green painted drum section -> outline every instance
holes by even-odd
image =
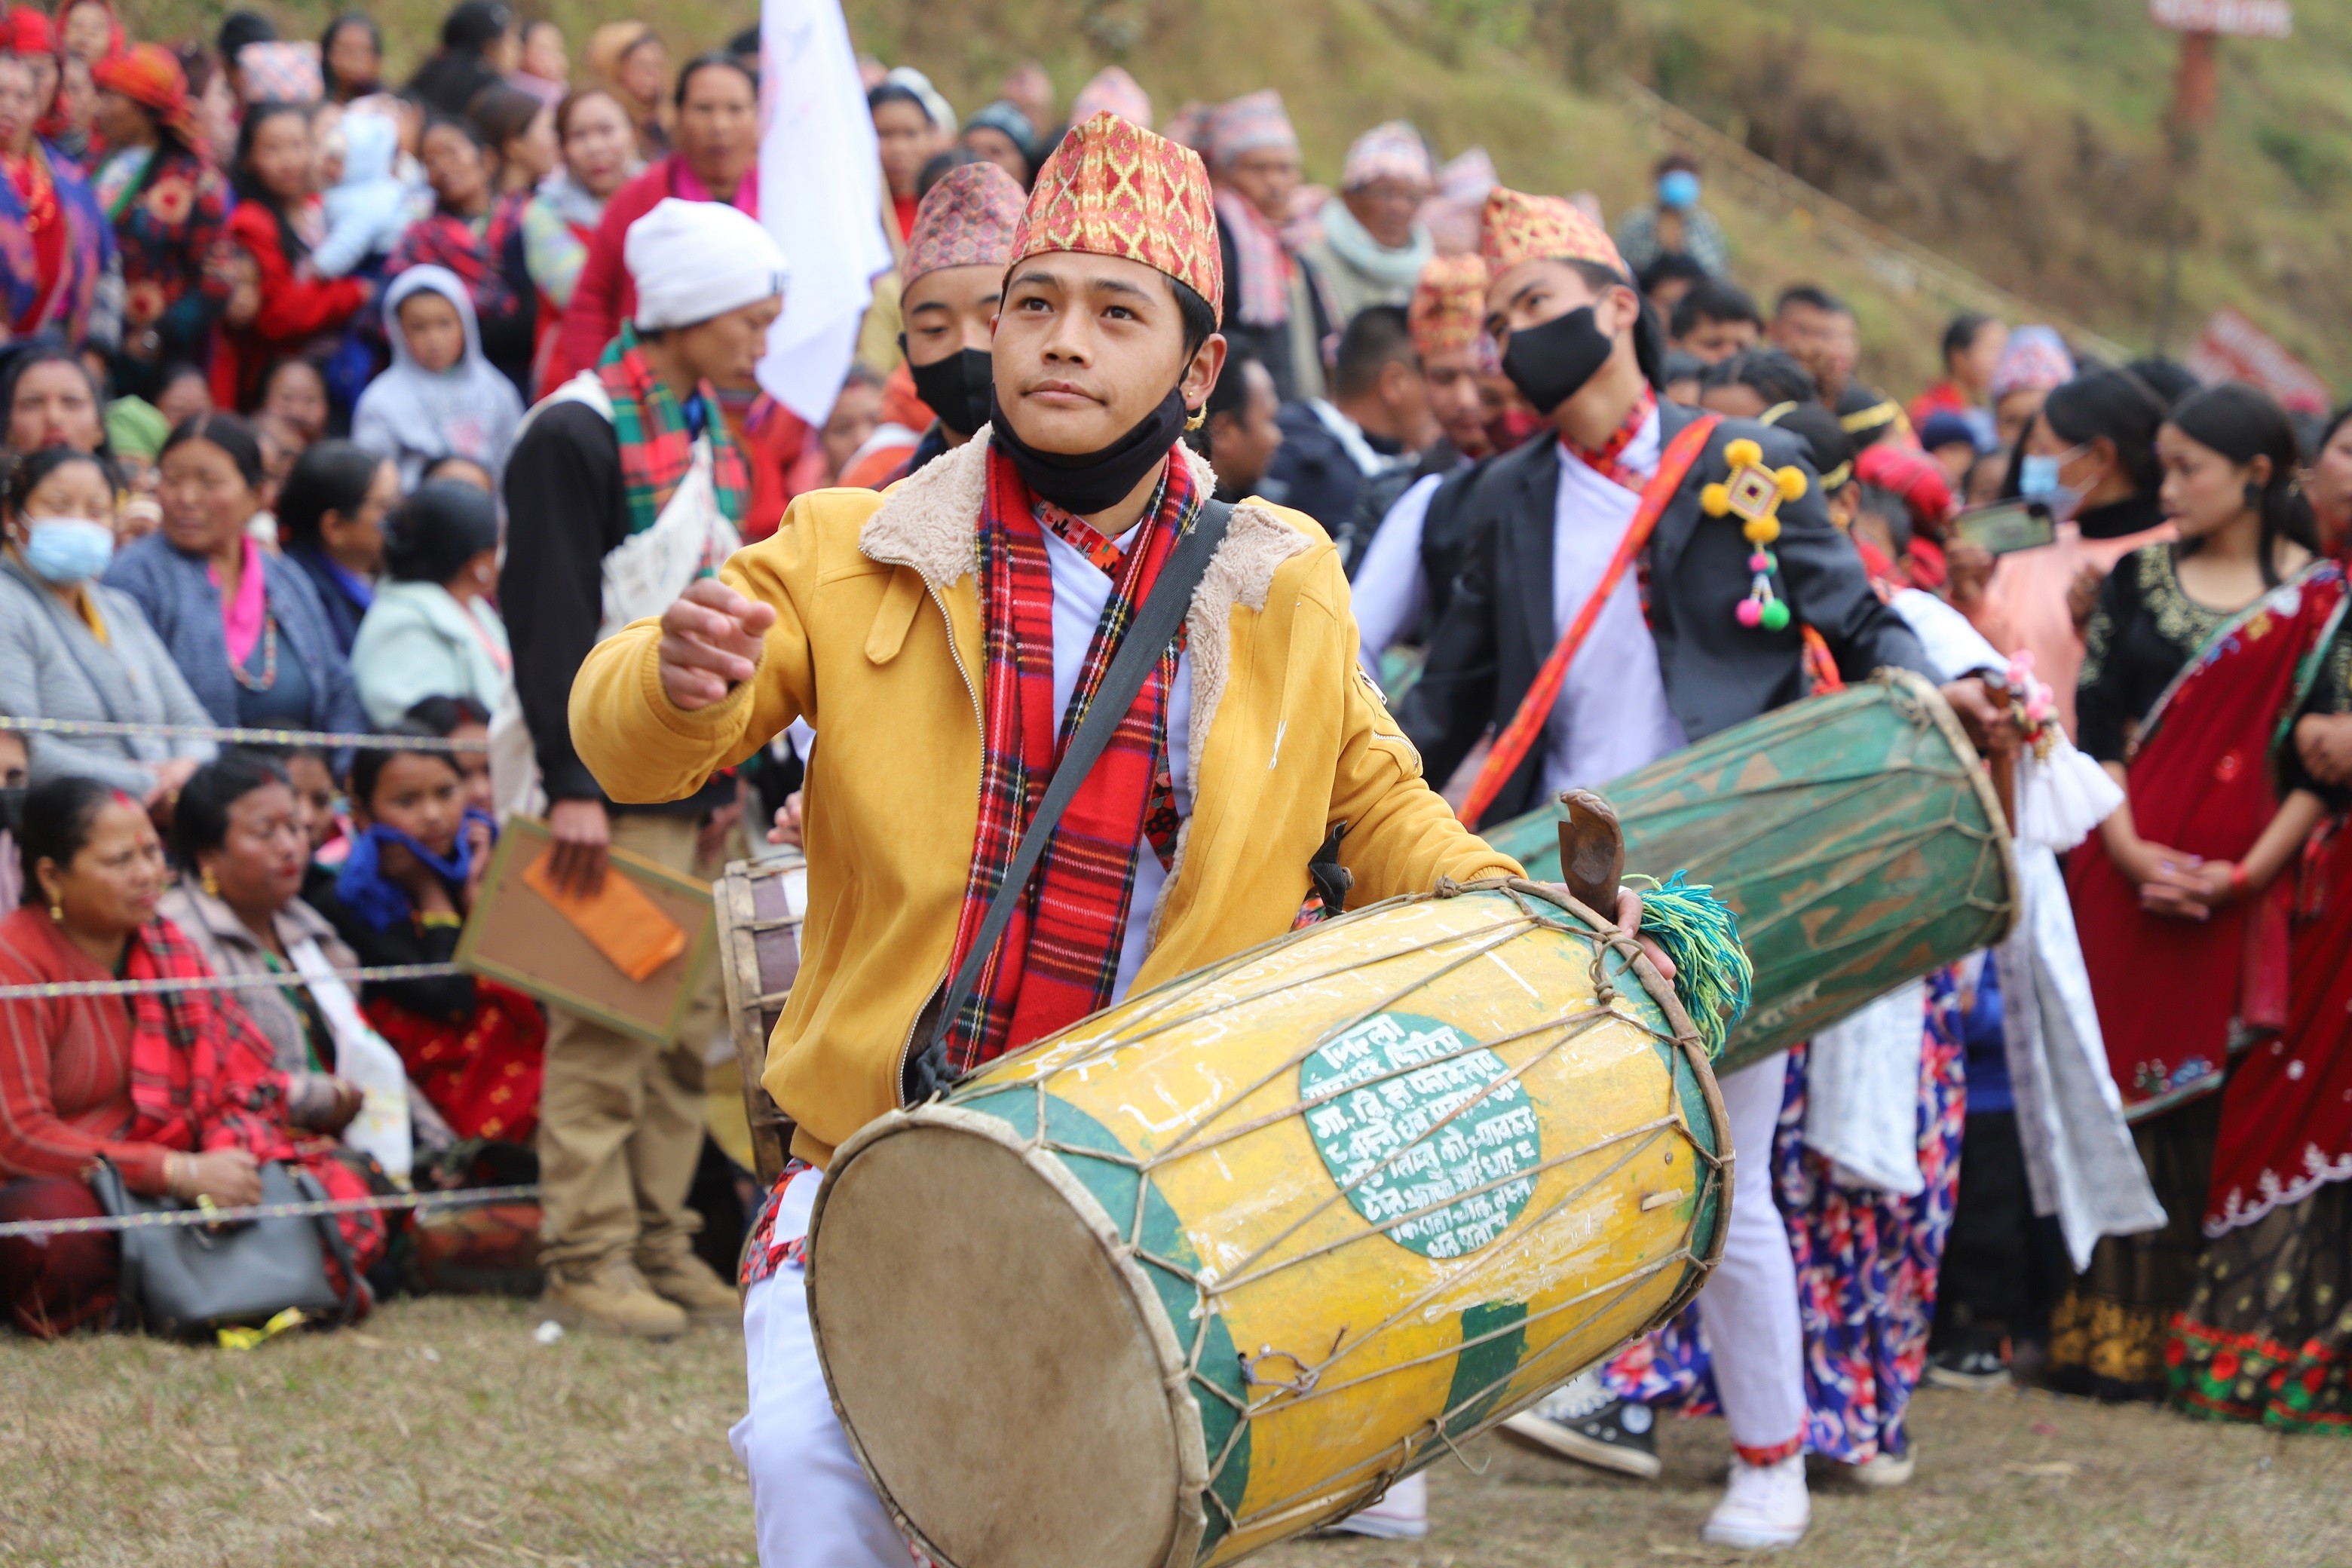
[[[2015,879],[2006,826],[1990,783],[1947,703],[1922,677],[1889,670],[1865,684],[1779,709],[1601,787],[1623,824],[1627,871],[1664,878],[1681,869],[1693,884],[1710,885],[1734,911],[1756,973],[1752,1007],[1730,1036],[1717,1071],[1733,1070],[1802,1040],[1909,980],[2004,939],[2016,918]],[[1538,880],[1559,878],[1556,809],[1511,820],[1483,835]]]

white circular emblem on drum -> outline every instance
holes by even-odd
[[[1300,1067],[1300,1091],[1307,1126],[1327,1168],[1358,1212],[1396,1243],[1426,1257],[1449,1259],[1496,1241],[1531,1199],[1541,1158],[1540,1128],[1526,1090],[1501,1058],[1438,1019],[1390,1012],[1367,1019],[1308,1055]]]

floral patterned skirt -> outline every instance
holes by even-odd
[[[2189,1304],[2174,1320],[2163,1356],[2172,1403],[2188,1413],[2221,1420],[2256,1423],[2280,1432],[2325,1432],[2352,1438],[2352,1182],[2338,1181],[2209,1242]]]
[[[1917,1142],[1925,1189],[1914,1197],[1840,1184],[1830,1163],[1803,1145],[1806,1101],[1805,1047],[1791,1049],[1783,1107],[1773,1149],[1774,1184],[1795,1261],[1803,1339],[1808,1450],[1850,1465],[1908,1449],[1904,1416],[1923,1372],[1940,1260],[1955,1209],[1965,1108],[1964,1062],[1950,970],[1931,975],[1921,1056]],[[1603,1380],[1614,1394],[1646,1404],[1680,1405],[1688,1415],[1719,1414],[1711,1372],[1711,1354],[1694,1310],[1687,1310],[1672,1323],[1627,1347],[1604,1367]]]

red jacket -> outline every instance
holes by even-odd
[[[562,339],[540,384],[542,392],[551,391],[580,369],[593,366],[635,310],[635,292],[624,261],[624,243],[628,227],[667,196],[688,200],[715,199],[676,154],[660,158],[614,194],[604,211],[563,316]],[[758,169],[755,162],[738,184],[732,204],[754,217],[758,213]]]
[[[368,283],[354,278],[326,279],[298,274],[285,249],[279,217],[266,203],[247,200],[236,206],[225,226],[225,243],[249,255],[257,266],[260,304],[256,317],[245,327],[220,329],[211,367],[212,395],[217,407],[241,411],[258,392],[261,375],[274,360],[299,353],[312,337],[341,329],[369,299]]]

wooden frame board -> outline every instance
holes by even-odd
[[[616,846],[611,849],[609,874],[625,876],[689,935],[686,950],[641,982],[632,982],[523,879],[523,871],[553,848],[552,834],[542,821],[520,816],[507,820],[455,954],[456,962],[473,973],[508,984],[557,1008],[635,1037],[667,1046],[677,1039],[698,982],[717,955],[711,886]]]

